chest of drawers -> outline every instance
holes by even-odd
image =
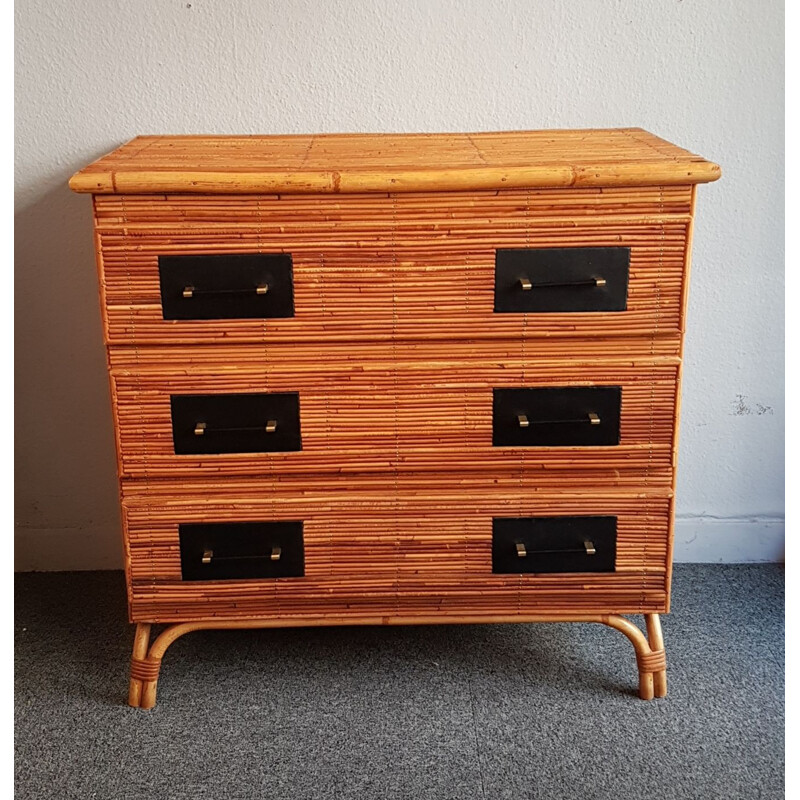
[[[162,658],[175,638],[197,629],[318,625],[576,621],[604,623],[625,633],[634,645],[643,699],[666,694],[666,665],[658,615],[668,611],[681,359],[696,184],[717,179],[719,167],[639,129],[431,135],[153,136],[137,138],[73,176],[70,187],[93,195],[95,241],[116,434],[130,620],[136,624],[129,703],[152,707]],[[621,614],[644,614],[646,634]],[[151,643],[152,625],[166,626]]]

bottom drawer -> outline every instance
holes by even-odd
[[[129,497],[123,502],[131,620],[161,622],[207,619],[268,618],[302,621],[323,618],[449,615],[499,617],[530,614],[627,613],[660,612],[667,610],[671,499],[666,495],[578,493],[546,496],[499,487],[463,492],[398,490],[318,493],[282,491],[277,484],[195,497]]]
[[[303,521],[261,521],[226,523],[196,523],[178,524],[182,580],[224,580],[302,577],[304,572]]]
[[[617,517],[596,515],[574,516],[558,516],[508,517],[494,517],[492,521],[492,572],[496,574],[538,574],[586,572],[607,573],[616,571],[616,557]]]

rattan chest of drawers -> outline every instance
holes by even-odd
[[[93,194],[95,238],[116,432],[130,619],[136,623],[129,703],[152,707],[161,660],[168,646],[183,633],[204,628],[463,622],[583,621],[604,623],[624,632],[635,646],[642,698],[666,693],[665,660],[658,614],[668,611],[681,359],[695,185],[718,178],[719,167],[639,129],[435,135],[333,135],[274,137],[139,137],[73,176],[72,189]],[[620,614],[645,614],[647,635]],[[168,626],[151,643],[151,625]]]

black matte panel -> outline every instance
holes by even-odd
[[[163,318],[180,320],[211,319],[285,318],[294,316],[292,259],[290,254],[224,254],[210,255],[158,256]],[[195,292],[191,298],[183,297],[183,290],[191,286]],[[256,288],[263,285],[269,286],[266,294],[258,294]]]
[[[493,446],[607,446],[619,444],[621,396],[621,387],[562,387],[493,389]],[[529,427],[520,427],[518,416],[528,417]],[[597,425],[589,424],[590,414],[596,414],[601,421]]]
[[[303,521],[220,523],[195,523],[179,525],[182,579],[186,581],[209,580],[233,580],[263,578],[299,577],[304,575]],[[271,557],[274,547],[280,548],[280,558],[274,561]],[[206,551],[211,551],[210,562],[203,564],[203,556]]]
[[[174,449],[176,454],[207,454],[297,451],[302,449],[300,428],[299,393],[271,393],[261,394],[174,395],[170,399]],[[272,420],[278,422],[275,431],[267,434],[265,427]],[[203,435],[194,434],[198,423],[206,423]]]
[[[617,516],[566,516],[560,517],[494,518],[492,541],[492,572],[504,574],[535,573],[615,572]],[[590,542],[595,550],[595,554],[588,554],[584,542]],[[525,556],[519,556],[517,543],[524,545]]]
[[[604,247],[600,248],[550,248],[500,249],[496,251],[494,312],[528,313],[569,312],[602,312],[626,310],[630,254],[630,249],[625,247]],[[520,279],[529,279],[533,287],[526,291],[520,285]],[[597,277],[606,280],[605,286],[593,285]]]

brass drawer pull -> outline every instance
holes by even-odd
[[[282,553],[281,547],[273,546],[269,555],[251,555],[229,556],[214,556],[213,550],[209,549],[204,550],[202,556],[202,564],[206,565],[210,565],[213,559],[216,562],[227,561],[258,560],[268,558],[272,561],[280,561]]]
[[[596,555],[596,548],[591,540],[587,539],[583,541],[583,548],[539,549],[531,551],[531,555],[580,553],[589,556]],[[528,552],[526,546],[523,542],[517,541],[515,544],[517,558],[524,558],[528,556]]]
[[[586,416],[586,418],[570,419],[536,420],[530,420],[526,415],[522,414],[517,415],[517,420],[519,428],[527,428],[531,425],[569,424],[583,424],[587,423],[591,425],[597,425],[601,424],[600,416],[593,412],[589,412]]]
[[[275,433],[277,429],[277,420],[270,420],[263,426],[235,427],[216,428],[210,431],[205,422],[199,422],[195,424],[194,433],[197,436],[201,436],[207,433],[254,432],[258,432]]]
[[[545,282],[532,283],[529,278],[524,277],[519,279],[518,284],[522,291],[529,291],[533,289],[548,288],[589,287],[605,287],[607,283],[606,279],[601,277],[596,277],[580,280],[573,281]]]
[[[185,286],[182,290],[182,297],[186,299],[201,296],[208,296],[252,294],[254,291],[256,295],[266,295],[269,290],[269,285],[265,283],[255,287],[255,289],[249,288],[208,289],[198,289],[193,286]]]

